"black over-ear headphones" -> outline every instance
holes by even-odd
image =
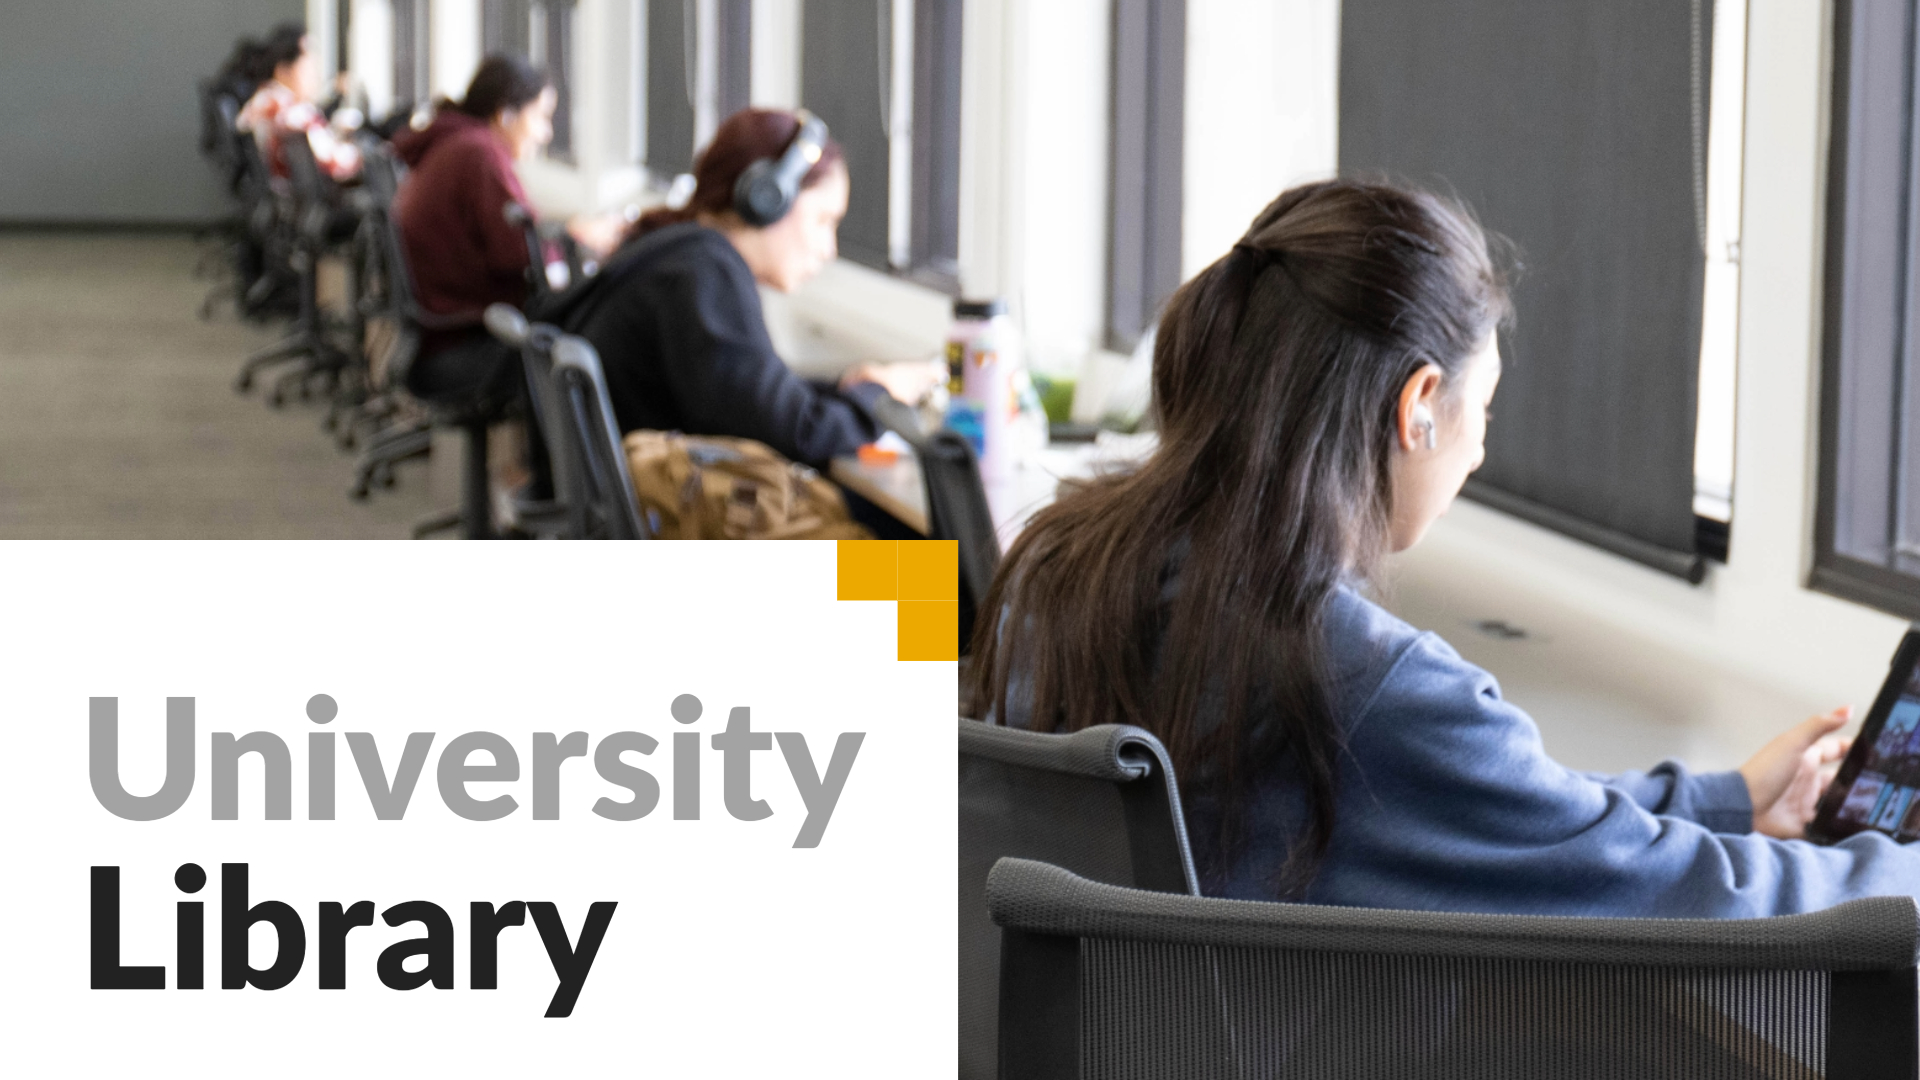
[[[826,124],[806,110],[799,110],[796,115],[801,123],[792,141],[777,159],[762,158],[755,161],[741,174],[734,187],[732,205],[736,213],[749,225],[763,227],[774,224],[788,213],[797,195],[802,178],[821,158],[828,136]]]

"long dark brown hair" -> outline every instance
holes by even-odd
[[[1255,777],[1284,762],[1306,793],[1307,816],[1276,885],[1289,894],[1306,888],[1334,830],[1335,771],[1343,743],[1332,700],[1323,621],[1327,598],[1340,582],[1365,579],[1388,550],[1395,410],[1403,384],[1426,363],[1440,366],[1447,389],[1509,308],[1506,285],[1482,231],[1464,208],[1434,194],[1381,183],[1340,180],[1289,189],[1260,213],[1234,249],[1175,292],[1160,323],[1153,359],[1153,388],[1160,430],[1160,448],[1137,471],[1092,482],[1036,515],[1010,550],[987,594],[973,644],[972,698],[998,717],[1052,732],[1120,722],[1150,729],[1167,747],[1189,796],[1215,808],[1220,829],[1197,853],[1204,877],[1218,881],[1246,834],[1236,816]]]
[[[779,157],[791,143],[801,127],[798,117],[787,111],[750,108],[734,113],[720,125],[694,166],[695,189],[686,206],[678,209],[654,209],[640,217],[628,234],[629,241],[665,226],[696,219],[701,213],[720,214],[732,209],[734,188],[745,170],[758,159]],[[822,155],[801,178],[801,190],[814,186],[844,162],[844,152],[837,142],[829,138],[822,147]]]

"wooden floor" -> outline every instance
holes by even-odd
[[[170,234],[75,234],[0,232],[0,538],[405,538],[413,521],[455,504],[458,442],[443,439],[433,462],[402,465],[397,486],[359,504],[348,499],[353,460],[320,431],[322,409],[312,403],[271,410],[258,394],[242,397],[231,386],[243,356],[279,336],[279,329],[244,325],[225,308],[204,322],[197,312],[210,284],[193,276],[200,249],[189,236]]]

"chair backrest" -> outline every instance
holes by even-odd
[[[532,416],[529,437],[541,440],[547,461],[553,471],[555,503],[566,511],[567,525],[563,539],[588,539],[590,511],[577,505],[592,482],[585,476],[586,466],[568,406],[555,385],[553,349],[562,332],[552,325],[531,322],[523,311],[503,303],[494,303],[485,310],[483,322],[495,339],[521,352]]]
[[[380,269],[380,295],[384,300],[383,314],[394,324],[395,340],[385,365],[384,380],[388,386],[404,385],[411,364],[417,356],[423,330],[467,330],[479,327],[483,318],[477,314],[443,316],[425,310],[418,304],[409,261],[393,205],[400,184],[405,176],[405,166],[384,147],[372,147],[364,155],[361,175],[368,196],[362,209],[363,226]]]
[[[1915,970],[1920,912],[1908,896],[1856,900],[1819,913],[1750,920],[1577,918],[1393,911],[1171,896],[1095,883],[1056,866],[1009,858],[993,868],[986,887],[993,919],[1003,929],[1000,1063],[1003,1080],[1149,1076],[1584,1078],[1636,1076],[1686,1078],[1828,1077],[1840,1080],[1915,1076],[1917,1053]]]
[[[280,147],[287,166],[289,182],[301,213],[305,214],[331,204],[335,189],[334,182],[320,169],[310,141],[304,132],[288,131],[281,134]]]
[[[975,618],[998,566],[1002,553],[976,458],[969,440],[953,430],[941,430],[928,437],[924,446],[916,448],[925,484],[931,538],[957,540],[961,603],[961,649],[968,650]]]
[[[270,172],[257,140],[251,133],[235,131],[232,146],[239,159],[239,173],[238,192],[243,202],[249,206],[249,221],[256,235],[263,238],[273,230],[278,222],[279,208]]]
[[[503,217],[508,224],[522,231],[529,261],[526,275],[530,300],[536,302],[544,300],[552,295],[551,283],[547,275],[545,245],[539,234],[537,223],[529,210],[517,202],[508,201],[503,208]]]
[[[390,208],[397,193],[399,184],[406,168],[385,146],[375,146],[368,149],[363,156],[362,173],[362,184],[374,203],[383,210]]]
[[[976,457],[966,437],[946,429],[927,435],[913,410],[890,397],[881,397],[873,406],[874,417],[882,428],[893,432],[913,447],[922,471],[928,511],[929,539],[957,541],[960,579],[961,650],[967,649],[976,612],[984,598],[1002,554]]]
[[[1065,866],[1092,879],[1140,888],[1190,894],[1198,893],[1172,766],[1161,744],[1146,730],[1122,725],[1100,725],[1069,734],[1046,734],[963,719],[959,722],[959,1010],[960,1076],[965,1080],[990,1080],[995,1077],[1001,934],[989,916],[985,893],[989,870],[1003,857],[1038,859]]]
[[[583,338],[556,333],[547,351],[551,358],[552,404],[560,414],[552,426],[557,487],[575,522],[570,530],[579,539],[650,539],[653,535],[641,515],[618,425],[611,406],[600,358],[592,345]]]

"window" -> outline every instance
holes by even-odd
[[[553,117],[553,137],[547,151],[550,157],[571,161],[574,152],[573,89],[576,0],[533,0],[530,6],[529,48],[531,57],[548,72],[556,92],[556,105]]]
[[[529,0],[484,0],[482,7],[482,41],[484,54],[508,54],[528,57],[530,26]]]
[[[653,174],[662,179],[691,171],[694,153],[696,46],[694,35],[695,3],[678,0],[650,0],[646,9],[646,76],[644,85],[646,125],[646,165]]]
[[[430,63],[431,41],[430,0],[394,0],[393,8],[394,30],[394,94],[396,105],[417,109],[431,101]]]
[[[752,3],[748,0],[717,0],[716,55],[716,92],[715,125],[747,106],[750,101]]]
[[[962,5],[960,0],[877,0],[873,3],[806,3],[802,10],[801,103],[825,120],[846,154],[851,186],[848,214],[840,230],[841,256],[873,268],[897,272],[951,293],[958,290],[958,203]]]
[[[1502,341],[1505,369],[1484,465],[1464,491],[1476,501],[1696,583],[1705,576],[1705,550],[1726,535],[1706,535],[1695,513],[1706,268],[1713,235],[1706,204],[1714,25],[1715,10],[1735,3],[1545,4],[1529,0],[1346,0],[1341,7],[1339,158],[1343,172],[1401,177],[1461,197],[1490,229],[1513,240],[1523,268],[1513,291],[1518,320]]]
[[[482,44],[485,54],[502,53],[526,57],[547,72],[557,93],[553,120],[554,136],[548,148],[549,156],[570,161],[573,150],[573,38],[577,0],[484,0],[482,7]]]
[[[1920,223],[1915,214],[1915,2],[1864,3],[1841,0],[1835,7],[1834,49],[1816,539],[1813,587],[1911,618],[1920,617],[1920,504],[1913,487],[1920,482],[1920,447],[1914,420],[1920,401],[1920,325],[1919,277]]]
[[[349,0],[336,0],[334,11],[333,45],[335,53],[335,62],[333,68],[335,72],[351,71],[351,53],[350,49],[352,6]]]
[[[751,53],[751,0],[721,0],[710,6],[689,0],[655,0],[647,5],[646,72],[643,107],[646,118],[646,165],[659,180],[692,171],[695,156],[723,119],[749,104]]]
[[[1132,352],[1180,281],[1183,145],[1185,0],[1114,0],[1112,46],[1112,124],[1110,163],[1110,232],[1105,334],[1107,347],[1122,352]]]

